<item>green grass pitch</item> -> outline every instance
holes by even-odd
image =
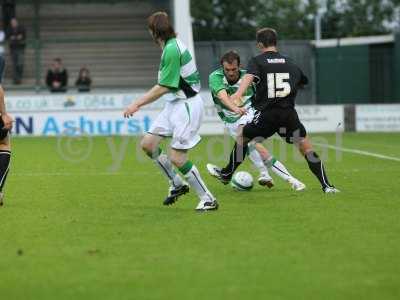
[[[304,160],[293,155],[292,147],[275,140],[269,143],[276,157],[284,162],[290,171],[308,185],[305,192],[296,194],[283,182],[275,177],[276,186],[269,191],[257,186],[250,192],[235,192],[228,186],[221,185],[206,173],[205,168],[208,159],[222,165],[222,138],[207,137],[190,155],[209,187],[219,199],[220,209],[216,212],[199,214],[193,211],[198,201],[193,192],[185,196],[173,207],[163,207],[162,202],[167,190],[167,184],[155,165],[137,150],[137,139],[98,137],[88,141],[51,138],[14,138],[12,165],[6,188],[5,206],[0,209],[0,299],[195,299],[400,299],[400,209],[399,180],[400,162],[351,153],[341,153],[316,147],[326,158],[327,171],[331,180],[343,193],[336,195],[324,195]],[[341,146],[400,158],[400,134],[367,134],[345,133]],[[315,141],[335,144],[335,134],[314,134]],[[248,162],[240,168],[256,174]]]

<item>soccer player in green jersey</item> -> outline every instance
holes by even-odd
[[[218,204],[215,198],[208,189],[202,179],[197,168],[188,158],[187,152],[197,144],[200,140],[198,133],[202,120],[204,105],[199,93],[200,89],[200,76],[192,56],[185,45],[177,38],[168,16],[165,12],[156,12],[148,18],[148,28],[154,40],[162,48],[162,53],[158,76],[158,83],[138,99],[129,105],[124,112],[124,117],[130,117],[144,106],[164,96],[166,103],[164,108],[153,123],[149,131],[142,140],[141,145],[143,150],[148,154],[169,180],[170,184],[169,193],[163,204],[170,205],[177,201],[178,197],[189,191],[189,186],[195,190],[200,200],[196,208],[199,212],[218,209]],[[170,158],[160,149],[159,144],[164,137],[172,137]],[[177,167],[186,179],[187,183],[175,172],[173,166]]]
[[[254,116],[254,110],[251,102],[254,97],[254,89],[251,85],[237,104],[233,102],[228,97],[236,92],[246,71],[240,68],[240,57],[235,51],[229,51],[222,56],[221,61],[221,67],[210,74],[209,79],[209,86],[213,100],[219,115],[230,135],[235,139],[245,125],[253,120]],[[248,147],[249,157],[260,173],[258,180],[259,184],[270,188],[274,185],[271,177],[268,172],[267,166],[278,176],[289,183],[295,191],[300,191],[305,189],[305,185],[297,179],[293,177],[282,163],[275,159],[261,143],[250,142]],[[212,164],[208,164],[207,168],[210,174],[217,177],[219,168]]]

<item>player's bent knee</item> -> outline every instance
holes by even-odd
[[[249,145],[253,143],[254,143],[255,147],[255,148],[259,153],[264,160],[268,159],[272,156],[271,155],[267,149],[259,142],[253,142],[249,143]]]
[[[181,160],[177,159],[171,159],[171,163],[176,167],[179,168],[183,166],[185,162]]]
[[[153,141],[152,140],[145,137],[146,138],[143,138],[140,144],[141,147],[144,152],[150,156],[151,156],[153,152],[157,150],[157,146],[158,144]]]
[[[181,167],[186,163],[187,159],[186,151],[184,151],[172,149],[171,152],[170,159],[172,163],[175,167]]]

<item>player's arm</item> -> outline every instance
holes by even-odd
[[[169,92],[170,92],[169,88],[156,84],[154,86],[138,99],[129,105],[124,112],[124,117],[130,117],[142,107],[155,101],[161,97],[163,95]]]
[[[309,82],[309,81],[306,75],[304,75],[304,74],[300,69],[300,75],[299,88],[303,89]]]
[[[209,88],[212,94],[213,95],[217,97],[228,109],[240,115],[246,114],[246,110],[243,108],[238,107],[230,98],[226,90],[225,86],[223,82],[223,77],[214,72],[210,74],[209,79]]]
[[[239,107],[232,101],[228,95],[228,94],[224,88],[217,93],[217,96],[226,107],[237,114],[242,115],[246,114],[247,112],[245,108]]]
[[[1,55],[0,58],[0,114],[4,124],[4,128],[11,130],[13,121],[14,121],[12,117],[7,113],[5,103],[4,95],[4,91],[2,85],[1,86],[4,71],[5,67],[5,63],[4,59]]]
[[[245,74],[241,81],[240,85],[238,89],[235,93],[231,95],[231,101],[236,102],[240,100],[240,99],[253,82],[254,80],[254,75],[250,74]]]
[[[0,113],[4,124],[4,128],[9,129],[9,131],[12,127],[13,119],[6,111],[4,96],[4,91],[1,85],[0,88]]]
[[[249,62],[247,68],[247,74],[244,75],[241,81],[240,85],[238,89],[231,97],[232,100],[236,102],[240,99],[253,82],[254,82],[255,78],[260,78],[260,70],[256,60],[257,59],[253,57]]]

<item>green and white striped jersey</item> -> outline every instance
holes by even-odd
[[[230,95],[234,94],[238,90],[242,77],[246,74],[246,70],[240,69],[240,79],[233,85],[229,84],[226,78],[222,67],[212,72],[209,76],[209,88],[211,92],[214,103],[217,109],[218,114],[223,121],[227,123],[233,123],[237,121],[241,116],[233,112],[226,107],[221,101],[218,97],[218,93],[222,90],[226,90],[227,94]],[[241,103],[237,103],[238,106],[248,108],[251,106],[251,99],[254,95],[254,89],[251,85],[241,99]]]
[[[167,94],[163,97],[168,101],[173,101],[179,99],[186,99],[195,96],[200,90],[200,76],[192,56],[185,45],[180,40],[172,37],[171,39],[167,40],[162,53],[158,76],[158,84],[166,87],[170,89],[172,92]]]

